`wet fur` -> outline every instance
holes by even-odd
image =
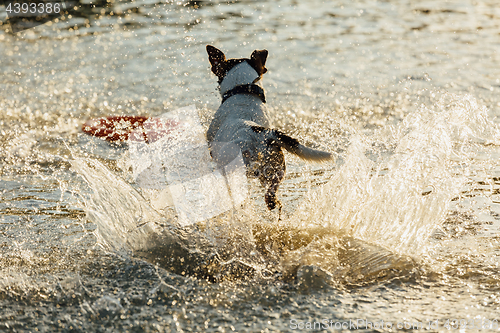
[[[277,197],[278,186],[285,176],[286,168],[285,159],[282,148],[295,155],[305,160],[324,161],[332,158],[329,153],[305,147],[297,140],[276,129],[271,128],[266,106],[259,97],[251,94],[238,94],[227,99],[219,108],[214,116],[207,133],[207,137],[212,155],[218,164],[222,166],[230,162],[234,157],[235,146],[242,152],[243,157],[249,176],[257,177],[266,190],[265,201],[268,209],[272,210],[277,207],[281,208],[281,204]],[[252,84],[259,84],[263,74],[267,72],[265,66],[268,50],[255,50],[250,58],[232,59],[226,59],[223,52],[212,46],[208,45],[207,50],[212,71],[218,78],[221,95],[239,85]]]

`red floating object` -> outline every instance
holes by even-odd
[[[178,127],[179,123],[173,120],[164,120],[159,118],[140,116],[110,116],[95,119],[91,119],[85,122],[82,126],[82,131],[89,135],[105,139],[111,142],[121,142],[129,140],[138,141],[143,141],[147,143],[151,143],[172,133]]]

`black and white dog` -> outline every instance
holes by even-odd
[[[265,65],[268,54],[268,50],[256,50],[252,53],[250,58],[232,59],[226,59],[224,53],[211,45],[207,45],[207,50],[212,72],[217,76],[222,100],[221,105],[215,114],[207,133],[207,138],[212,156],[219,165],[223,166],[230,162],[234,156],[235,146],[241,151],[247,170],[247,174],[251,177],[257,177],[266,190],[265,201],[269,211],[278,206],[281,211],[281,204],[276,195],[280,183],[284,177],[286,168],[282,148],[295,155],[305,160],[318,161],[324,161],[331,158],[331,154],[303,146],[295,139],[271,127],[263,88],[260,81],[263,74],[267,72]]]

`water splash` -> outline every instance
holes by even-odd
[[[99,243],[106,249],[126,256],[130,254],[159,265],[174,273],[218,280],[241,275],[245,272],[260,270],[259,265],[260,257],[249,253],[255,252],[255,246],[251,241],[251,232],[248,227],[252,221],[253,214],[251,209],[243,209],[237,213],[230,211],[196,225],[183,225],[174,209],[157,211],[152,207],[150,202],[136,189],[96,159],[79,157],[75,155],[71,162],[73,169],[83,177],[93,192],[83,199],[88,218],[97,225],[98,229],[95,233]]]
[[[397,253],[415,256],[422,252],[431,233],[443,222],[451,200],[459,195],[460,190],[463,186],[473,157],[477,154],[478,146],[493,142],[498,142],[499,134],[498,128],[488,118],[486,107],[479,106],[473,97],[445,94],[432,110],[423,105],[415,112],[408,115],[401,124],[381,129],[371,138],[358,134],[353,135],[344,163],[335,176],[326,184],[308,195],[306,200],[289,223],[303,228],[309,225],[318,225],[336,230],[370,243],[379,245]]]
[[[96,160],[75,157],[71,162],[73,167],[86,181],[94,192],[90,197],[86,198],[85,207],[88,217],[99,226],[98,236],[101,244],[115,251],[130,251],[149,248],[150,235],[157,234],[156,225],[152,222],[161,220],[161,215],[151,208],[138,192],[121,178],[115,175],[100,162]]]
[[[395,268],[407,271],[416,264],[408,257],[418,257],[426,248],[428,238],[445,219],[451,200],[459,195],[480,146],[500,142],[499,130],[488,118],[486,108],[479,106],[473,97],[444,94],[439,103],[430,108],[423,106],[406,117],[400,124],[383,128],[370,136],[355,132],[349,139],[350,144],[343,157],[344,162],[327,183],[306,194],[305,198],[294,214],[284,223],[277,224],[259,215],[250,208],[228,212],[203,223],[187,228],[178,228],[175,215],[156,212],[142,194],[99,162],[91,159],[74,158],[72,165],[86,180],[94,193],[86,203],[89,217],[98,225],[102,243],[113,249],[128,249],[175,272],[219,279],[222,275],[251,276],[256,273],[263,275],[276,273],[284,278],[298,279],[300,285],[317,285],[311,274],[325,276],[322,280],[327,284],[340,278],[349,283],[384,276],[386,271]]]

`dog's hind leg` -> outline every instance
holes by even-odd
[[[282,205],[277,196],[278,188],[285,175],[286,168],[284,155],[279,146],[267,143],[264,149],[260,151],[262,158],[260,162],[261,164],[259,179],[266,190],[265,197],[265,201],[268,209],[272,210],[277,207],[281,210]]]
[[[283,207],[280,201],[279,204],[279,208],[278,217],[278,221],[277,221],[278,223],[281,222],[282,207]]]
[[[271,210],[275,209],[277,206],[280,210],[282,206],[282,205],[280,201],[278,199],[276,194],[279,183],[275,183],[273,184],[267,188],[265,195],[265,202],[267,206],[268,209]]]
[[[282,221],[281,220],[281,215],[283,206],[281,202],[278,199],[276,194],[279,183],[275,183],[270,186],[266,191],[265,197],[265,201],[268,209],[271,210],[278,208],[278,222]]]

